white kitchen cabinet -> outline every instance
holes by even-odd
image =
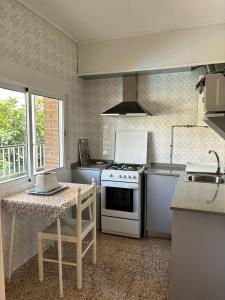
[[[170,209],[170,206],[174,192],[177,181],[179,177],[177,176],[172,176],[152,174],[147,174],[146,179],[146,218],[147,236],[153,236],[170,235],[172,228],[172,213]]]

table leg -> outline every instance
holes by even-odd
[[[82,248],[81,231],[82,226],[81,224],[82,220],[81,219],[81,212],[80,205],[78,205],[77,208],[77,217],[76,221],[77,231],[77,263],[77,288],[80,290],[82,287]]]
[[[59,297],[63,298],[63,288],[62,271],[62,250],[61,233],[61,225],[60,218],[57,218],[57,232],[58,248],[58,258],[59,274]]]
[[[12,216],[11,232],[10,241],[9,256],[8,273],[8,282],[12,281],[11,280],[12,266],[12,264],[13,247],[14,241],[15,227],[16,215],[14,212]]]

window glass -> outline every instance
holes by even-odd
[[[63,105],[62,101],[57,99],[49,98],[37,95],[32,95],[33,117],[33,146],[34,168],[34,174],[42,171],[54,170],[63,166],[63,117],[62,113]]]
[[[26,99],[25,92],[20,92],[14,91],[7,89],[0,88],[0,182],[19,177],[23,176],[27,174],[27,150],[26,127]]]

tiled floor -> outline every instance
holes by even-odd
[[[66,266],[63,267],[64,294],[64,300],[91,299],[100,299],[104,300],[117,299],[144,299],[157,300],[168,299],[169,289],[170,265],[170,241],[166,240],[158,239],[139,240],[130,238],[116,236],[99,233],[98,238],[97,264],[94,268],[91,262],[91,256],[87,255],[84,260],[83,273],[83,288],[81,292],[76,289],[76,273],[74,267]],[[46,263],[44,269],[45,275],[45,279],[43,283],[39,283],[37,269],[37,258],[35,257],[16,271],[13,275],[12,282],[6,286],[6,290],[7,300],[38,300],[36,299],[49,300],[58,299],[58,278],[57,265]],[[75,252],[74,246],[67,243],[64,247],[64,253],[65,259],[73,260]],[[56,247],[51,247],[47,252],[48,257],[56,257],[57,254]]]

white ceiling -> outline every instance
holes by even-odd
[[[202,25],[225,23],[225,0],[18,0],[22,3],[47,20],[76,41],[81,41],[134,35],[160,31],[165,31],[173,29],[190,27]]]

